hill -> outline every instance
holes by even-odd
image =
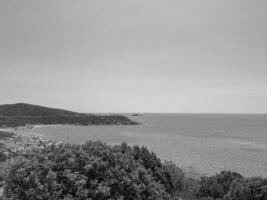
[[[69,116],[78,115],[79,113],[74,112],[61,109],[58,109],[41,106],[23,103],[15,103],[17,104],[12,104],[0,105],[0,116]]]
[[[65,124],[88,125],[131,125],[138,124],[125,116],[119,115],[101,115],[87,114],[69,111],[61,109],[51,108],[42,106],[23,103],[19,103],[13,104],[0,105],[0,127],[13,127],[24,126],[28,124]]]

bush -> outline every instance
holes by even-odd
[[[200,183],[200,187],[198,193],[198,197],[201,198],[206,198],[210,197],[214,199],[222,199],[227,193],[233,181],[238,180],[236,179],[240,179],[244,178],[239,174],[234,172],[225,171],[222,171],[221,173],[214,176],[206,177],[201,177]]]
[[[267,199],[267,179],[259,178],[244,178],[239,174],[234,172],[224,171],[219,174],[209,177],[202,177],[200,183],[200,187],[197,196],[201,199],[209,198],[219,200],[219,199],[230,200],[263,200]]]
[[[179,192],[183,191],[184,187],[184,175],[183,171],[174,164],[170,162],[166,162],[162,164],[162,166],[157,168],[156,175],[155,175],[157,179],[158,180],[163,184],[167,192],[171,194],[179,194]]]
[[[229,191],[225,199],[230,200],[251,200],[249,199],[258,200],[263,200],[267,199],[267,179],[259,178],[251,178],[247,179],[241,179],[235,180],[231,186]]]
[[[146,169],[142,163],[136,160],[133,156],[133,150],[125,152],[122,151],[122,148],[114,147],[98,142],[88,142],[87,144],[79,146],[73,145],[62,145],[58,147],[53,146],[46,149],[37,151],[30,153],[22,160],[12,165],[10,172],[7,177],[4,194],[7,199],[33,200],[36,199],[62,200],[71,199],[77,200],[86,199],[112,199],[153,200],[169,199],[170,198],[163,185],[155,179],[151,170]]]
[[[162,163],[160,159],[157,157],[155,153],[150,151],[145,147],[143,146],[144,147],[135,146],[132,148],[125,143],[121,144],[118,149],[122,149],[122,151],[132,155],[134,159],[140,163],[144,168],[150,172],[155,180],[163,185],[167,193],[168,192],[173,197],[179,196],[180,192],[185,188],[183,188],[184,180],[184,175],[183,171],[174,164],[171,162],[166,162]]]
[[[261,178],[244,178],[239,174],[234,172],[224,171],[219,174],[212,176],[204,176],[199,180],[186,177],[181,169],[171,162],[163,162],[152,152],[145,147],[140,147],[136,146],[132,147],[124,143],[120,145],[110,146],[100,142],[88,142],[83,145],[71,145],[69,144],[49,147],[41,150],[34,150],[20,157],[7,160],[0,165],[0,183],[3,179],[4,189],[4,197],[0,197],[6,200],[100,200],[213,200],[267,200],[267,179]]]

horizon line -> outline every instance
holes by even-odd
[[[267,115],[267,113],[263,113],[251,112],[252,113],[243,112],[237,113],[239,112],[149,112],[131,111],[124,112],[112,111],[105,112],[101,111],[99,112],[93,111],[95,112],[85,111],[78,111],[74,109],[65,108],[54,106],[41,105],[37,103],[31,103],[19,102],[15,102],[13,103],[6,103],[0,104],[0,106],[3,105],[23,104],[27,104],[32,105],[45,107],[49,108],[60,109],[75,112],[87,114],[208,114],[206,115],[210,114],[227,115]]]

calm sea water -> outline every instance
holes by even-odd
[[[101,140],[111,144],[121,143],[125,141],[130,144],[144,145],[154,151],[161,159],[172,161],[183,168],[192,170],[202,174],[214,174],[222,170],[234,170],[246,176],[263,176],[267,177],[267,115],[216,114],[144,114],[141,116],[129,117],[144,124],[133,126],[57,126],[37,127],[31,130],[19,131],[22,132],[31,132],[46,135],[52,139],[73,143],[83,143],[87,140]]]

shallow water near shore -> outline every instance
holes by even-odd
[[[117,144],[125,141],[130,144],[144,145],[156,153],[162,159],[175,162],[178,166],[195,171],[202,174],[214,174],[222,170],[230,170],[238,172],[246,176],[262,176],[267,177],[267,115],[224,114],[142,114],[142,116],[134,116],[128,115],[131,119],[141,122],[143,125],[127,126],[73,126],[69,125],[59,126],[38,126],[31,129],[20,129],[16,132],[23,133],[30,132],[44,135],[53,140],[60,140],[64,142],[79,144],[86,142],[88,140],[100,140],[112,144]]]

